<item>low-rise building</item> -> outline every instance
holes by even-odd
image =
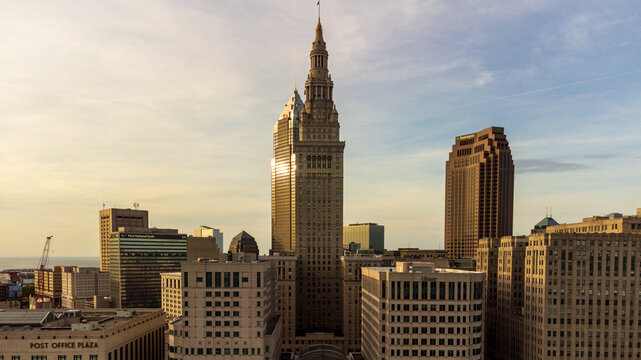
[[[276,278],[273,263],[266,261],[242,261],[202,261],[182,264],[181,269],[183,301],[182,317],[169,323],[167,358],[172,360],[185,359],[198,359],[204,356],[232,359],[239,358],[269,360],[279,359],[281,346],[281,319],[276,310]]]
[[[484,273],[445,268],[436,268],[432,263],[406,262],[397,262],[395,267],[372,267],[362,268],[362,348],[365,359],[436,358],[483,359],[484,293]]]
[[[94,295],[102,298],[110,296],[109,273],[104,271],[100,271],[98,267],[72,267],[67,271],[62,273],[61,290],[61,307],[68,309],[80,309],[87,308],[89,303],[93,301]]]
[[[351,224],[343,227],[343,248],[347,250],[354,251],[358,249],[367,250],[373,250],[377,252],[381,252],[385,249],[384,238],[384,226],[376,223],[358,223],[356,224]]]
[[[137,309],[133,311],[113,310],[81,310],[59,311],[25,310],[6,310],[0,313],[0,359],[60,359],[107,360],[129,359],[134,360],[160,360],[164,358],[164,331],[165,325],[164,316],[161,309]]]

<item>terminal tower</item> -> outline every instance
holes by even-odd
[[[321,23],[319,18],[310,55],[310,70],[305,83],[304,102],[295,88],[273,129],[272,184],[272,256],[290,260],[295,272],[294,278],[279,274],[279,280],[291,280],[289,285],[279,287],[279,306],[283,319],[284,349],[293,349],[316,343],[340,343],[343,336],[343,283],[341,267],[343,215],[343,155],[345,142],[340,140],[338,114],[333,99],[333,84],[328,68],[328,56]]]

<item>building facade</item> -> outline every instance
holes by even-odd
[[[374,223],[364,223],[360,224],[351,224],[343,227],[343,245],[344,249],[350,250],[350,244],[357,244],[359,249],[373,250],[376,252],[382,253],[385,249],[384,240],[384,226]]]
[[[486,237],[498,238],[512,234],[514,178],[514,166],[509,145],[502,127],[491,127],[475,133],[458,136],[446,163],[445,233],[445,248],[451,259],[475,257],[479,239]]]
[[[283,352],[292,353],[298,348],[295,329],[296,321],[296,284],[297,256],[290,254],[282,254],[275,253],[268,256],[261,256],[258,260],[272,263],[275,270],[276,282],[276,312],[281,315],[282,349]]]
[[[170,323],[167,352],[167,358],[171,360],[201,359],[205,356],[227,359],[246,359],[275,360],[280,358],[281,336],[281,319],[276,310],[276,281],[275,270],[272,262],[244,261],[210,262],[201,262],[183,263],[181,273],[183,298],[182,317]]]
[[[121,227],[131,227],[148,228],[148,210],[128,209],[122,209],[110,208],[108,209],[99,210],[99,234],[100,256],[100,267],[101,271],[109,271],[110,252],[109,245],[110,234],[117,231]]]
[[[42,360],[50,359],[115,360],[127,359],[134,360],[164,360],[164,333],[165,321],[162,311],[158,309],[137,309],[135,311],[105,310],[42,311],[38,310],[8,310],[0,313],[0,359],[9,360],[33,359]]]
[[[345,143],[340,141],[338,116],[333,99],[333,82],[328,70],[328,54],[321,24],[319,19],[310,56],[311,67],[305,83],[305,103],[295,89],[275,126],[273,135],[274,145],[272,165],[272,251],[276,253],[294,253],[297,258],[297,269],[295,331],[297,336],[296,345],[303,346],[319,342],[328,343],[343,341],[343,301],[340,257],[342,253],[343,201],[343,154]],[[306,335],[314,333],[313,338]]]
[[[498,253],[500,239],[496,238],[483,238],[478,240],[478,246],[476,260],[476,271],[486,274],[484,281],[484,288],[486,292],[484,307],[485,311],[485,352],[487,357],[492,358],[498,357],[497,351],[500,340],[496,337],[498,325],[497,291]]]
[[[361,352],[361,339],[362,319],[361,315],[362,297],[362,268],[367,267],[377,267],[392,266],[395,261],[393,257],[380,255],[354,255],[352,256],[341,256],[341,262],[343,285],[343,310],[344,308],[343,324],[345,340],[345,349],[349,352]]]
[[[397,262],[395,267],[370,267],[362,269],[362,322],[362,347],[364,359],[401,359],[405,358],[472,359],[483,359],[483,313],[484,290],[483,285],[484,274],[470,271],[436,268],[430,263]]]
[[[493,344],[496,348],[492,352],[497,359],[510,360],[516,360],[523,359],[524,305],[524,284],[525,262],[525,252],[528,241],[527,236],[508,236],[500,239],[497,255],[496,292],[496,317],[495,332],[489,335],[499,340]]]
[[[237,234],[232,240],[230,244],[228,252],[233,254],[238,253],[253,254],[257,258],[259,255],[259,249],[257,244],[253,236],[242,230],[241,233]]]
[[[161,305],[163,310],[168,318],[173,319],[182,316],[182,297],[181,276],[181,272],[173,272],[169,273],[161,273]]]
[[[174,272],[180,270],[180,263],[186,261],[187,255],[187,236],[174,229],[138,228],[119,228],[118,232],[110,234],[110,289],[113,305],[119,308],[161,308],[161,272]]]
[[[83,309],[88,307],[88,304],[92,303],[95,295],[103,298],[110,296],[109,273],[99,270],[99,268],[87,267],[77,267],[73,266],[68,272],[62,272],[61,291],[61,304],[63,308],[70,309]]]
[[[194,230],[194,237],[214,237],[216,240],[216,244],[220,252],[224,252],[225,247],[224,246],[224,234],[219,229],[207,226],[202,225],[195,229]]]

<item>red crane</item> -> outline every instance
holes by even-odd
[[[53,236],[53,235],[46,237],[46,242],[40,260],[38,269],[43,270],[47,267],[49,254],[50,242]]]

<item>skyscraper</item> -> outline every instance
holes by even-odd
[[[514,166],[509,145],[502,127],[491,127],[478,132],[457,137],[446,163],[445,236],[445,248],[450,258],[471,258],[476,256],[478,240],[485,237],[499,238],[503,236],[512,235],[514,176]]]
[[[296,313],[296,336],[302,336],[311,332],[331,333],[336,336],[342,336],[342,283],[340,257],[342,253],[343,198],[343,154],[345,143],[339,140],[338,114],[333,101],[333,84],[328,69],[328,55],[319,18],[310,57],[311,68],[305,83],[305,100],[304,104],[295,89],[274,128],[274,147],[272,165],[272,253],[292,253],[297,256]]]
[[[100,271],[109,271],[110,258],[109,247],[109,243],[110,233],[117,232],[119,227],[133,227],[148,228],[148,211],[146,210],[108,208],[99,211],[100,249]]]

